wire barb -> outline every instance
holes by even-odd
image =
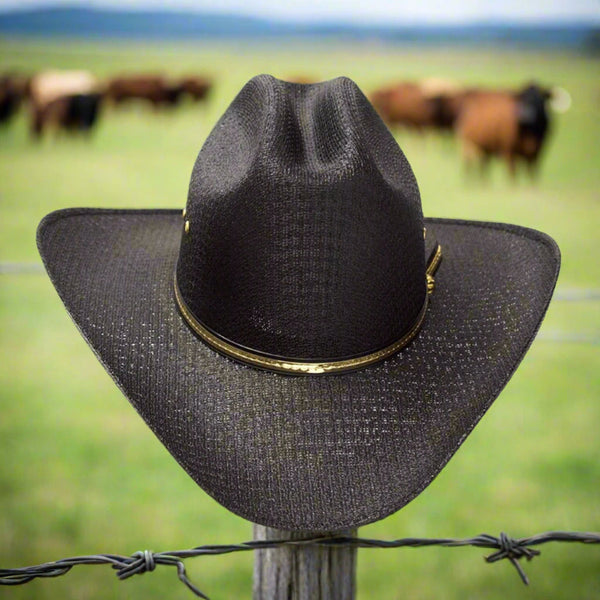
[[[325,546],[367,548],[388,548],[437,546],[448,547],[471,546],[495,550],[485,558],[486,562],[493,563],[507,558],[517,571],[523,583],[527,585],[529,581],[519,562],[522,558],[529,560],[540,555],[540,551],[531,547],[550,542],[577,542],[587,544],[600,544],[600,533],[554,531],[523,538],[513,538],[502,532],[498,538],[484,533],[472,538],[461,539],[449,538],[403,538],[395,540],[380,540],[340,536],[324,537],[316,537],[294,540],[255,540],[235,545],[205,545],[189,549],[154,553],[148,550],[138,551],[130,556],[103,554],[74,557],[33,566],[10,569],[0,569],[0,585],[16,585],[25,584],[37,578],[58,577],[66,574],[76,565],[110,564],[120,580],[155,570],[156,566],[163,565],[176,567],[178,579],[198,597],[204,600],[210,599],[192,583],[187,576],[183,560],[197,556],[226,554],[234,552],[271,549],[286,546]]]
[[[499,547],[497,551],[485,558],[486,562],[491,563],[507,558],[516,569],[525,585],[529,585],[529,580],[518,560],[525,557],[528,561],[542,553],[538,550],[529,548],[524,544],[524,540],[510,538],[506,533],[502,532],[497,540]]]

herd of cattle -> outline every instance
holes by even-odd
[[[369,99],[390,127],[401,126],[417,132],[432,130],[454,132],[459,139],[464,159],[467,165],[478,163],[483,170],[494,155],[506,161],[510,173],[514,176],[517,162],[522,160],[533,176],[536,172],[539,158],[548,134],[551,118],[551,109],[560,112],[566,111],[571,103],[570,95],[562,88],[543,88],[533,82],[520,89],[500,89],[464,87],[453,82],[434,79],[417,82],[403,82],[374,91]]]
[[[206,99],[212,87],[211,79],[199,76],[189,76],[174,80],[155,74],[140,74],[120,76],[102,81],[86,70],[47,70],[28,77],[11,74],[0,76],[0,124],[8,122],[18,111],[20,106],[25,103],[29,104],[30,128],[33,139],[39,139],[45,130],[53,128],[74,132],[90,132],[97,121],[103,103],[121,104],[128,101],[143,101],[157,108],[173,107],[186,97],[198,102]]]
[[[389,127],[403,127],[416,132],[431,130],[455,132],[460,142],[466,164],[478,163],[483,169],[494,155],[505,160],[512,175],[518,161],[523,161],[534,175],[548,133],[551,119],[550,107],[562,113],[570,106],[570,95],[562,88],[543,88],[534,83],[520,89],[500,89],[464,87],[452,82],[439,79],[429,79],[416,82],[401,82],[373,91],[370,95],[371,101]],[[131,101],[144,101],[156,109],[173,107],[186,97],[194,101],[207,99],[213,83],[207,77],[189,76],[173,80],[157,74],[129,74],[101,81],[87,71],[47,70],[28,78],[15,75],[0,76],[0,124],[9,120],[26,101],[29,105],[31,137],[38,139],[49,128],[71,131],[89,132],[97,121],[101,106],[105,103],[116,105]],[[298,83],[310,83],[310,77],[295,78]]]

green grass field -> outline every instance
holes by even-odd
[[[217,84],[207,105],[186,105],[171,113],[156,113],[142,105],[106,111],[92,140],[48,139],[36,147],[28,139],[25,113],[0,133],[0,262],[39,262],[34,233],[39,220],[51,210],[72,206],[123,207],[183,207],[194,159],[210,129],[245,81],[263,71],[282,77],[304,75],[325,79],[342,74],[353,77],[365,92],[399,78],[443,76],[470,83],[517,85],[533,78],[566,87],[573,96],[573,109],[557,118],[538,184],[510,182],[502,165],[493,167],[489,183],[466,180],[453,139],[396,134],[418,177],[425,215],[511,222],[540,229],[557,239],[564,259],[557,292],[600,288],[600,262],[596,256],[600,221],[600,119],[599,61],[571,54],[474,50],[391,49],[379,46],[247,44],[180,45],[6,40],[0,42],[0,72],[8,68],[31,72],[44,67],[89,68],[99,76],[130,70],[163,70],[174,75],[190,72],[211,73]],[[44,273],[0,274],[0,568],[27,565],[84,553],[176,549],[200,544],[241,542],[251,537],[251,524],[231,514],[203,493],[173,460],[125,400],[79,336]],[[600,531],[600,351],[600,301],[557,301],[552,304],[537,340],[504,392],[442,473],[418,498],[396,514],[360,530],[361,535],[388,539],[407,536],[467,536],[504,530],[516,536],[561,529]],[[600,548],[552,544],[542,549],[542,557],[524,565],[533,585],[525,589],[509,563],[485,565],[478,549],[359,550],[358,598],[363,599],[600,599]],[[0,588],[0,598],[21,599],[191,598],[170,568],[120,583],[108,567],[80,567],[61,579],[34,582],[19,588]],[[252,555],[240,554],[187,561],[191,577],[213,600],[251,597]],[[583,336],[580,342],[563,341],[568,336]]]

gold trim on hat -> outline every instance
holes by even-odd
[[[174,282],[175,298],[180,311],[187,323],[199,337],[215,350],[229,357],[250,365],[278,372],[292,374],[316,374],[339,373],[365,367],[381,361],[398,352],[406,346],[416,335],[423,324],[429,301],[429,297],[433,291],[434,285],[433,276],[441,261],[441,247],[438,243],[435,252],[429,262],[426,269],[427,290],[423,306],[410,330],[394,343],[378,351],[362,356],[350,359],[331,361],[317,361],[311,362],[304,360],[285,359],[273,358],[261,355],[234,345],[222,339],[210,331],[194,317],[184,300],[178,285],[176,275]]]

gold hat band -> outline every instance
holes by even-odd
[[[423,306],[410,330],[398,340],[392,344],[378,351],[359,357],[344,360],[311,362],[273,358],[257,354],[251,351],[237,347],[215,335],[197,320],[187,306],[182,296],[175,275],[174,286],[176,302],[182,315],[187,323],[200,338],[215,350],[231,358],[250,365],[278,372],[290,374],[318,374],[339,373],[365,367],[381,361],[403,349],[416,335],[423,324],[430,296],[434,288],[434,281],[433,276],[441,261],[441,246],[438,244],[428,263],[426,271],[427,291]]]

